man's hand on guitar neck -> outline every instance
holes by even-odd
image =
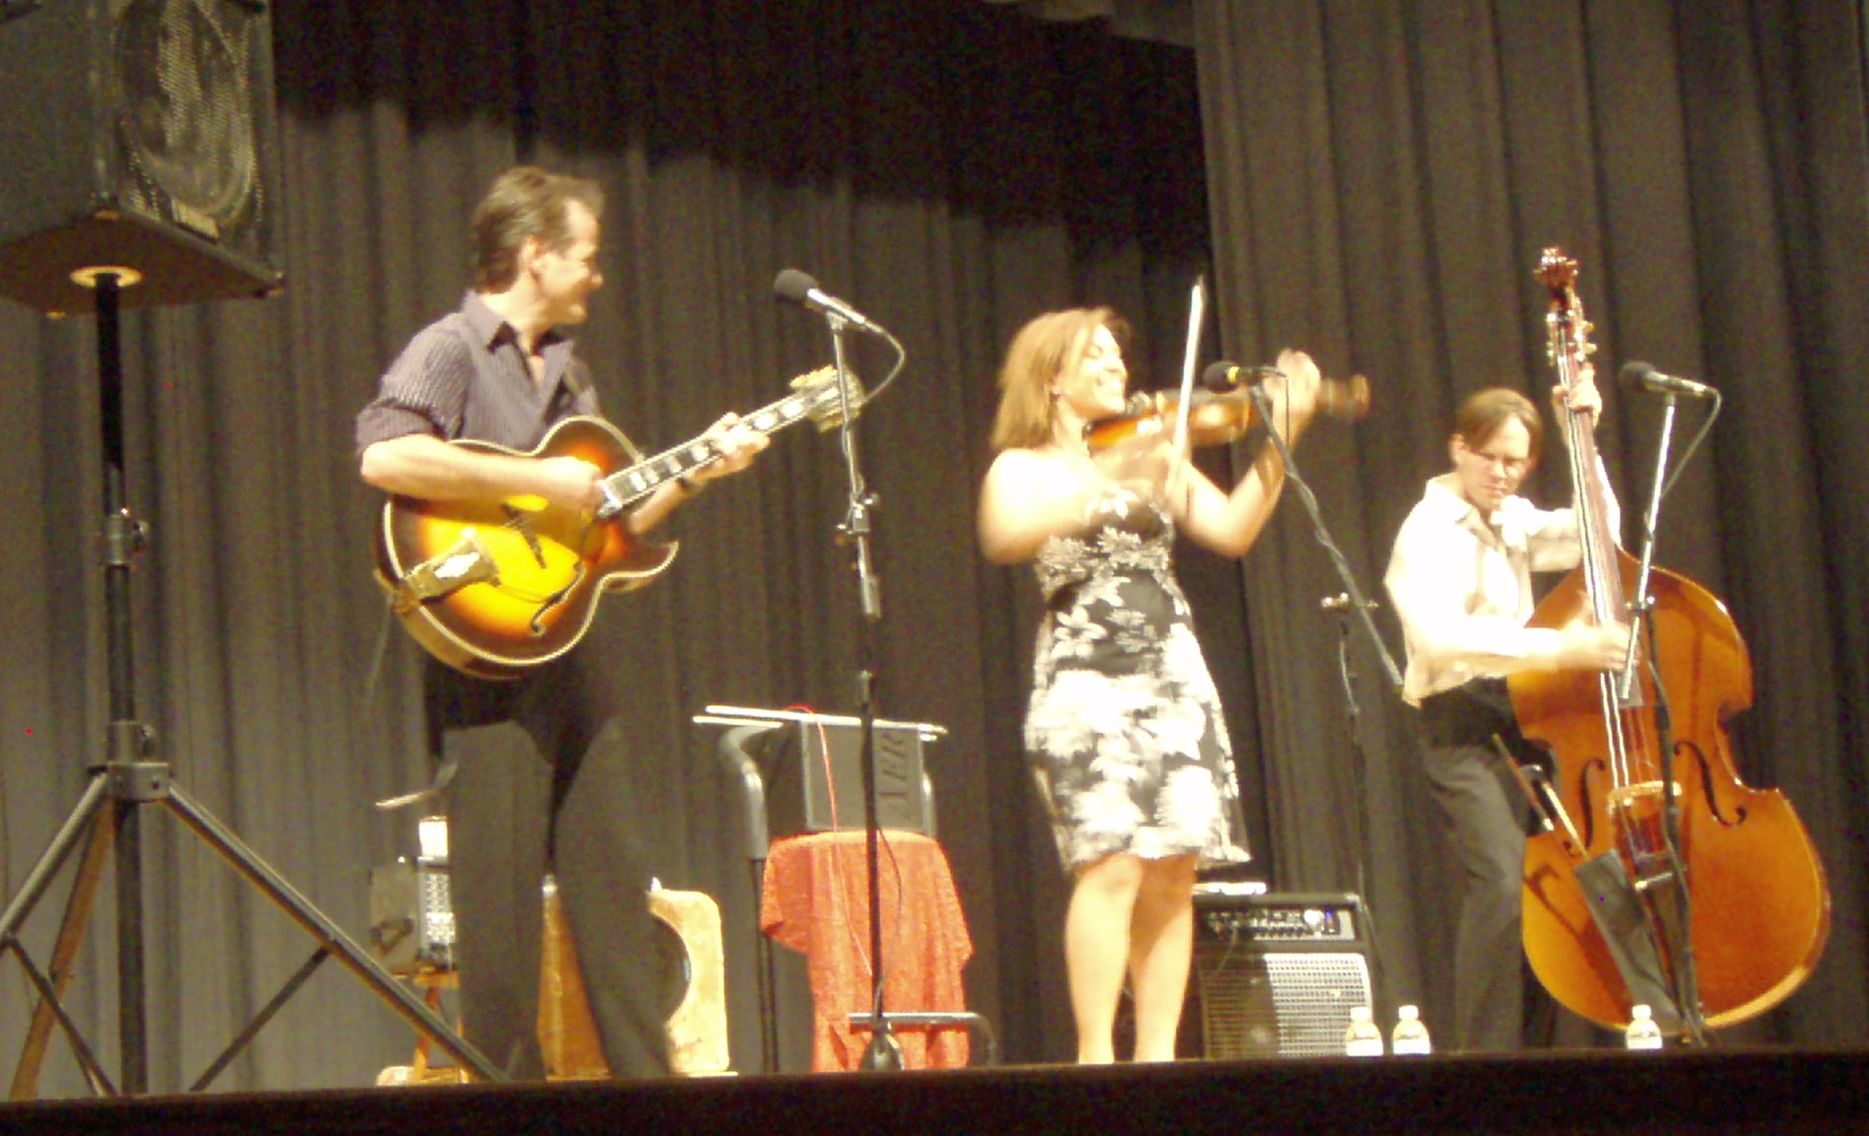
[[[728,412],[715,422],[703,436],[703,440],[719,455],[715,460],[697,468],[687,476],[694,483],[704,483],[742,471],[750,465],[756,455],[770,444],[770,437],[742,424],[737,413]]]
[[[628,526],[633,534],[642,535],[661,523],[676,507],[711,481],[740,472],[749,466],[758,452],[766,448],[770,441],[769,436],[742,424],[737,413],[727,412],[700,438],[719,456],[660,488],[629,515]]]

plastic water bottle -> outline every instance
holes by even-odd
[[[1367,1006],[1353,1006],[1351,1010],[1351,1020],[1345,1034],[1344,1051],[1348,1057],[1380,1057],[1385,1052],[1381,1032],[1374,1022],[1371,1009]]]
[[[1398,1007],[1398,1019],[1392,1034],[1390,1050],[1394,1055],[1403,1056],[1407,1055],[1422,1056],[1432,1053],[1429,1035],[1425,1025],[1420,1019],[1417,1005],[1405,1004]]]
[[[1663,1035],[1653,1018],[1650,1006],[1646,1004],[1635,1004],[1631,1010],[1631,1020],[1625,1032],[1625,1047],[1631,1051],[1659,1050],[1664,1047]]]

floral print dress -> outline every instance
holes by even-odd
[[[1111,490],[1094,504],[1087,533],[1047,539],[1036,556],[1035,568],[1047,608],[1035,652],[1035,681],[1025,726],[1025,741],[1034,775],[1051,812],[1061,857],[1068,868],[1079,867],[1120,851],[1151,859],[1195,853],[1203,864],[1245,861],[1231,749],[1217,695],[1192,627],[1190,611],[1172,571],[1171,556],[1175,530],[1170,516],[1129,490]]]

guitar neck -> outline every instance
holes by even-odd
[[[661,486],[709,463],[719,457],[719,452],[704,434],[608,476],[604,480],[617,508],[627,507],[644,498]],[[837,383],[829,381],[804,389],[761,408],[742,418],[740,424],[763,435],[771,435],[799,421],[817,416],[825,408],[835,409],[839,401]]]

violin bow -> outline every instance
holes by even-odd
[[[1199,274],[1192,285],[1189,308],[1189,322],[1179,400],[1177,407],[1175,431],[1173,437],[1177,458],[1185,458],[1189,453],[1188,426],[1195,369],[1204,314],[1205,298],[1204,274]]]

